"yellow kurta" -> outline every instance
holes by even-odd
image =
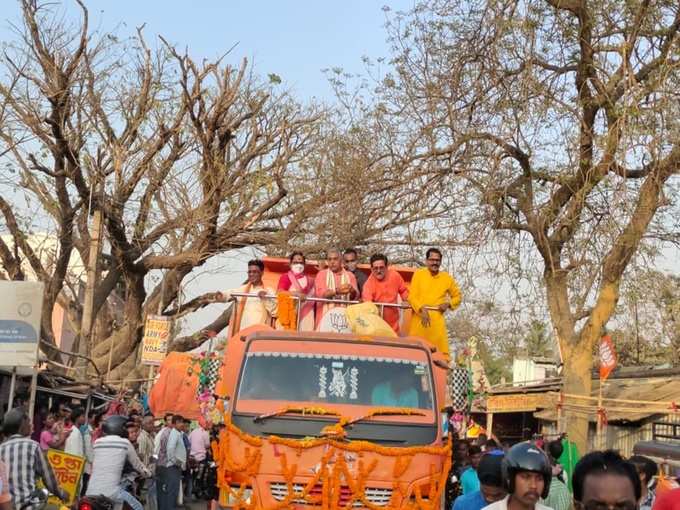
[[[449,354],[448,337],[443,313],[436,311],[429,311],[430,327],[424,327],[418,314],[423,306],[437,306],[448,302],[453,310],[461,304],[461,292],[454,278],[446,272],[440,272],[434,277],[427,268],[420,268],[414,274],[410,286],[408,300],[415,312],[411,320],[409,331],[410,335],[423,337],[435,346],[441,352]]]

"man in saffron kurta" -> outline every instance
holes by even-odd
[[[347,301],[358,297],[357,283],[354,275],[342,267],[342,261],[340,251],[336,249],[330,249],[327,254],[327,262],[328,268],[320,271],[316,276],[314,285],[316,297],[343,301]],[[337,305],[326,303],[317,303],[316,326],[318,327],[325,313]]]
[[[397,303],[400,296],[402,301],[406,301],[408,294],[408,290],[402,277],[398,272],[388,268],[388,261],[386,256],[382,254],[375,254],[370,257],[371,273],[363,287],[362,298],[365,301],[384,303]],[[395,307],[384,307],[382,317],[392,328],[395,332],[399,333],[399,322],[400,316],[399,309]]]
[[[413,276],[408,299],[415,313],[411,320],[409,335],[423,337],[443,353],[449,354],[448,338],[444,316],[444,312],[459,307],[461,300],[461,294],[458,286],[454,278],[446,272],[440,271],[442,256],[441,252],[435,248],[430,248],[426,255],[426,267],[416,271]],[[436,307],[438,310],[427,310],[426,307]]]

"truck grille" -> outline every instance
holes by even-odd
[[[385,507],[389,504],[392,494],[392,489],[386,488],[372,488],[366,487],[364,492],[367,501],[376,506],[381,506]],[[288,495],[288,487],[286,483],[280,482],[270,482],[270,491],[273,498],[277,501],[283,501]],[[341,486],[340,493],[339,504],[345,506],[350,501],[352,494],[348,486]],[[320,498],[322,494],[322,486],[317,484],[309,493],[310,496]],[[305,485],[295,483],[292,490],[296,493],[303,493]],[[302,499],[294,499],[292,503],[303,505],[310,504]],[[352,506],[358,508],[362,507],[361,501],[355,501]]]

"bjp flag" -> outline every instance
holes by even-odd
[[[606,380],[617,364],[617,357],[613,342],[609,335],[604,335],[601,339],[599,347],[600,369],[599,371],[601,380]]]

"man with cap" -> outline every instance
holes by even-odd
[[[482,456],[477,467],[477,475],[479,479],[480,486],[479,490],[458,497],[453,504],[453,510],[479,510],[491,504],[504,498],[507,493],[503,484],[501,466],[503,454],[489,453]]]
[[[503,460],[501,466],[503,482],[508,493],[506,497],[486,507],[487,510],[553,510],[539,502],[540,498],[544,499],[548,496],[552,474],[551,464],[546,454],[532,442],[523,442],[515,445],[508,451]]]

